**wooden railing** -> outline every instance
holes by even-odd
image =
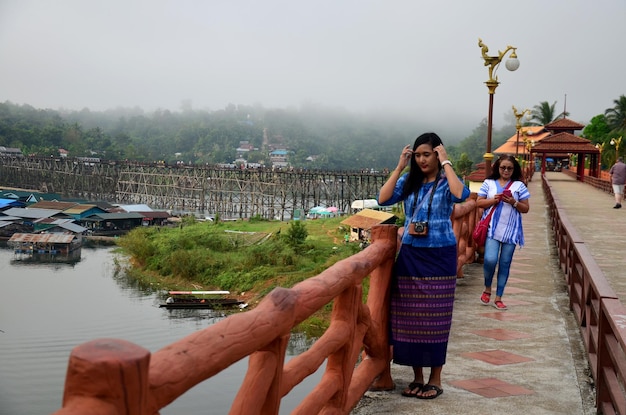
[[[549,182],[544,175],[542,179],[544,191],[548,204],[551,225],[554,233],[560,264],[565,276],[569,295],[570,307],[576,319],[586,348],[590,365],[596,388],[596,403],[599,413],[626,415],[626,310],[613,290],[582,239],[561,208],[560,201],[553,193]]]
[[[611,185],[609,172],[605,171],[600,171],[600,177],[594,177],[589,175],[589,169],[585,169],[583,178],[583,182],[601,190],[608,193],[613,193],[612,185]],[[576,170],[570,170],[563,170],[562,172],[567,175],[575,179],[579,180],[581,178],[576,174]]]
[[[390,279],[396,251],[397,227],[393,225],[379,225],[372,228],[372,244],[364,250],[333,265],[320,274],[296,285],[292,289],[276,288],[252,310],[234,315],[165,347],[152,354],[142,347],[120,339],[97,339],[78,346],[70,354],[62,406],[56,415],[72,415],[89,413],[103,415],[153,415],[199,383],[215,375],[241,359],[249,357],[248,371],[230,409],[230,414],[278,414],[281,399],[326,362],[326,370],[320,381],[294,410],[292,414],[348,414],[372,384],[379,389],[393,389],[390,368],[390,354],[388,334]],[[331,325],[309,350],[284,363],[286,349],[292,328],[333,300]],[[458,243],[458,276],[462,278],[462,265],[474,261],[476,251],[470,236],[478,215],[474,193],[464,204],[456,205],[452,217],[453,227]],[[361,283],[367,276],[371,277],[367,300],[363,304]]]

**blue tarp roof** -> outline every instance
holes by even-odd
[[[25,203],[18,200],[12,199],[0,198],[0,209],[3,209],[9,207],[23,207],[27,205]]]

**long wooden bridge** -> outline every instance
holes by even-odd
[[[6,185],[40,190],[44,192],[57,193],[67,197],[106,201],[123,204],[146,204],[156,209],[164,209],[180,212],[193,212],[215,214],[225,218],[247,218],[258,216],[269,219],[287,220],[292,218],[296,209],[307,210],[317,205],[335,206],[342,212],[349,212],[352,201],[363,199],[374,198],[387,177],[386,173],[338,172],[302,170],[275,170],[270,168],[244,169],[221,168],[217,166],[167,166],[156,163],[97,161],[88,161],[76,159],[26,157],[22,158],[0,158],[0,175]]]

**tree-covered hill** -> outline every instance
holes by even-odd
[[[400,149],[426,130],[423,122],[390,117],[382,114],[355,114],[342,110],[325,108],[311,104],[304,105],[299,108],[267,109],[260,106],[231,105],[217,111],[195,110],[185,106],[178,112],[159,110],[148,113],[139,108],[121,108],[98,112],[87,109],[72,111],[41,109],[5,102],[0,104],[0,146],[20,148],[23,153],[43,156],[58,155],[61,148],[69,151],[69,155],[77,157],[90,156],[117,160],[158,161],[203,164],[230,163],[238,156],[236,151],[241,141],[248,141],[254,149],[246,155],[247,161],[269,163],[268,154],[273,148],[284,147],[290,151],[289,164],[298,168],[337,170],[378,170],[395,167]],[[452,158],[457,161],[465,153],[465,159],[472,163],[480,162],[485,149],[486,126],[484,119],[475,130],[455,138],[442,137]],[[513,123],[493,132],[494,148],[514,132]]]

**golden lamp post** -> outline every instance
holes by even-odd
[[[622,136],[618,137],[620,138],[613,138],[610,140],[610,144],[614,146],[615,146],[616,155],[615,156],[615,161],[616,163],[619,157],[619,148],[622,140]]]
[[[479,37],[478,45],[481,49],[482,56],[484,60],[484,66],[488,66],[489,79],[484,83],[487,85],[489,93],[489,105],[487,139],[486,153],[484,154],[485,164],[485,173],[486,177],[491,175],[491,162],[494,156],[491,152],[492,124],[493,124],[493,99],[496,89],[499,84],[498,78],[494,75],[500,63],[506,54],[510,51],[510,57],[505,63],[505,67],[510,71],[514,71],[518,69],[519,65],[519,61],[516,54],[516,47],[508,46],[503,52],[499,51],[497,56],[488,56],[489,49]]]
[[[524,130],[523,134],[524,138],[525,148],[527,154],[525,154],[526,162],[528,165],[532,164],[531,155],[531,151],[533,147],[534,147],[536,143],[535,140],[528,139],[525,135],[526,132]],[[533,168],[534,170],[534,166],[533,164]]]
[[[522,117],[526,114],[530,114],[530,112],[528,109],[524,109],[520,114],[514,105],[513,107],[512,105],[513,112],[516,119],[517,143],[516,141],[516,157],[520,156],[519,155],[519,151],[520,131],[522,126],[520,121]]]
[[[604,142],[600,143],[596,143],[594,148],[598,149],[599,153],[598,158],[598,176],[596,177],[600,177],[601,176],[602,164],[602,154],[604,147],[606,143]]]

